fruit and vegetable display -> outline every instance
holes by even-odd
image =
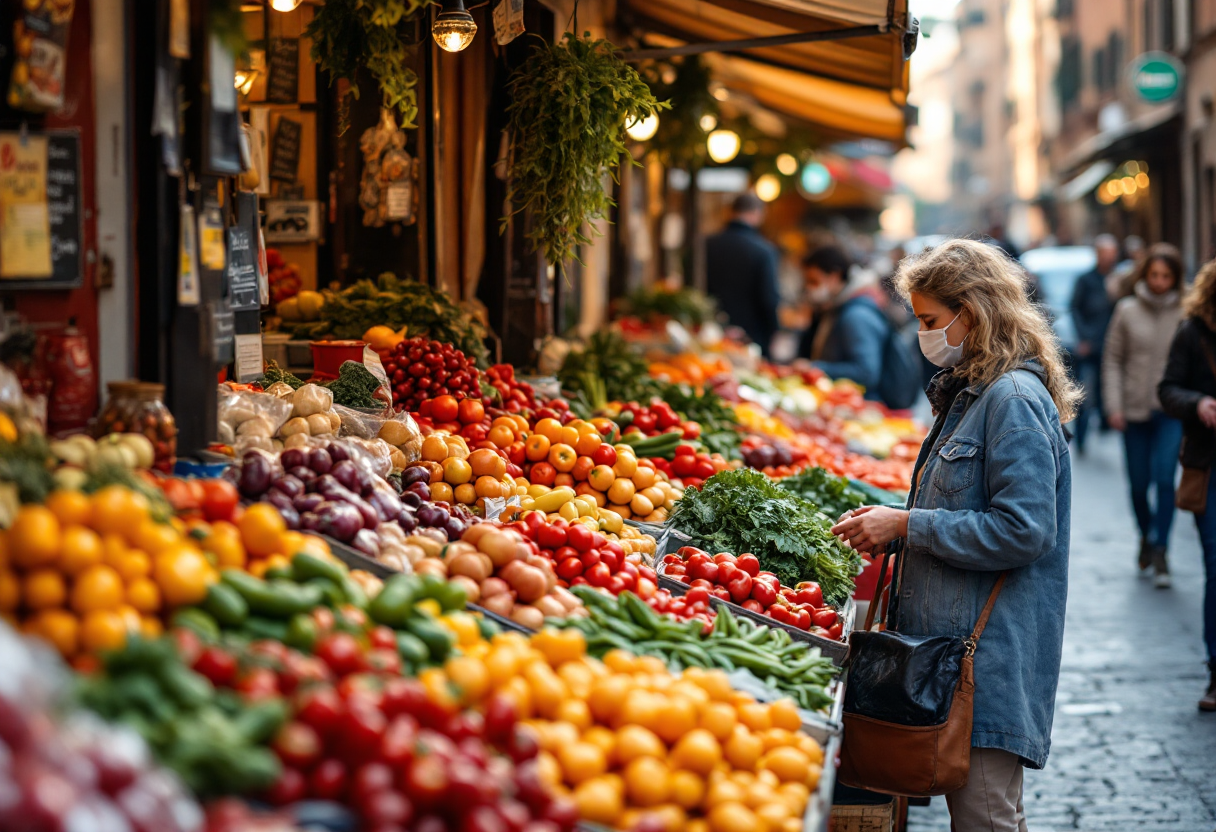
[[[847,478],[836,476],[822,467],[807,467],[798,473],[778,481],[778,486],[817,506],[829,518],[835,519],[849,511],[874,502],[874,497],[851,485]]]
[[[812,581],[803,581],[793,588],[782,585],[774,573],[760,569],[759,559],[749,552],[739,555],[723,552],[712,555],[695,547],[687,546],[664,556],[660,574],[677,580],[690,586],[683,597],[686,602],[708,601],[712,597],[724,602],[731,602],[751,612],[767,616],[783,624],[833,640],[842,639],[844,622],[836,610],[826,603],[820,586]]]
[[[417,411],[424,400],[447,395],[460,400],[466,398],[482,399],[482,391],[479,374],[475,360],[451,345],[420,337],[403,339],[393,349],[383,365],[392,387],[393,404],[396,408]]]
[[[284,301],[295,297],[301,292],[302,284],[298,264],[286,262],[277,248],[266,248],[266,263],[268,271],[268,280],[271,303],[277,306]]]
[[[672,290],[661,287],[648,287],[638,289],[625,298],[617,307],[621,314],[636,319],[638,323],[654,327],[669,319],[690,327],[698,327],[714,319],[717,310],[715,301],[704,293],[688,287]]]
[[[701,489],[688,489],[671,514],[671,526],[692,538],[694,544],[705,549],[736,554],[751,553],[758,559],[760,568],[774,573],[782,585],[795,586],[804,581],[815,581],[822,587],[824,598],[832,605],[843,605],[853,590],[854,577],[860,570],[860,557],[827,532],[831,523],[814,505],[778,487],[765,475],[750,469],[721,472],[706,480]]]

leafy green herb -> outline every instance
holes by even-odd
[[[349,81],[349,94],[358,99],[360,92],[355,80],[358,70],[365,66],[379,86],[383,107],[398,109],[404,129],[412,129],[418,112],[416,87],[419,77],[408,64],[412,55],[398,26],[401,21],[410,18],[429,4],[431,0],[330,0],[320,5],[304,33],[312,42],[311,56],[329,74],[331,86],[338,78]],[[344,94],[339,101],[338,135],[342,135],[349,127],[349,101]]]
[[[699,394],[683,384],[663,384],[658,394],[684,419],[698,422],[702,429],[700,440],[709,452],[722,454],[727,459],[738,458],[741,439],[738,420],[734,411],[714,390],[706,389]]]
[[[293,374],[279,367],[276,361],[268,359],[263,375],[256,381],[265,390],[274,384],[281,382],[286,384],[294,390],[304,385],[305,382]]]
[[[361,280],[341,291],[324,290],[325,301],[319,322],[283,326],[298,337],[313,339],[329,336],[340,339],[357,339],[373,325],[387,325],[395,330],[405,326],[409,337],[422,336],[452,344],[477,361],[480,367],[488,366],[488,352],[484,343],[487,333],[481,322],[453,303],[447,295],[417,281],[398,278],[391,273],[382,273],[376,281]]]
[[[838,518],[846,512],[871,502],[864,493],[853,487],[847,478],[834,475],[825,468],[815,466],[806,468],[794,475],[778,481],[777,486],[816,505],[826,515],[832,518]]]
[[[566,357],[557,375],[564,391],[569,392],[577,409],[587,416],[604,407],[608,401],[631,401],[648,402],[660,389],[660,383],[649,376],[648,365],[640,353],[627,343],[619,333],[611,330],[600,330],[592,335],[583,349],[573,349]]]
[[[18,499],[22,503],[42,503],[53,487],[53,479],[48,466],[50,453],[46,439],[41,435],[28,430],[19,435],[15,443],[0,439],[0,482],[11,483],[16,486]]]
[[[364,364],[354,361],[344,361],[340,367],[338,378],[323,385],[332,392],[334,403],[347,407],[373,408],[383,406],[384,402],[374,398],[374,394],[381,386],[380,380],[370,372]]]
[[[622,305],[622,312],[635,316],[644,321],[649,321],[662,315],[677,321],[686,326],[699,326],[713,319],[716,313],[716,305],[713,299],[698,290],[686,287],[673,291],[650,287],[639,289],[627,297]]]
[[[700,490],[688,489],[671,513],[670,522],[675,529],[693,537],[695,544],[713,551],[750,552],[756,555],[764,569],[774,572],[783,584],[793,586],[803,580],[818,581],[827,602],[838,606],[844,603],[852,592],[861,562],[857,553],[844,546],[829,533],[830,522],[814,505],[778,487],[765,475],[751,468],[720,472],[707,479]]]
[[[609,41],[566,33],[559,43],[538,42],[528,59],[514,72],[508,83],[512,101],[508,108],[512,141],[510,164],[511,197],[516,213],[529,209],[534,217],[526,238],[550,263],[561,267],[574,256],[577,247],[592,241],[583,231],[585,224],[606,215],[614,203],[604,187],[604,173],[615,174],[622,158],[629,158],[625,138],[625,126],[669,106],[657,100],[636,70],[621,59],[616,48]],[[511,218],[503,218],[504,228]]]

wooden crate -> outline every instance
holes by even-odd
[[[894,801],[880,805],[836,805],[832,807],[829,826],[830,832],[892,832],[894,823]]]

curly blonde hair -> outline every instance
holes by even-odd
[[[1057,337],[1042,311],[1028,300],[1028,277],[1022,266],[992,245],[966,239],[953,239],[902,261],[895,279],[897,290],[907,298],[913,293],[929,296],[956,312],[967,310],[973,325],[964,343],[964,355],[955,372],[974,384],[987,384],[1016,369],[1026,360],[1035,360],[1045,371],[1047,388],[1064,423],[1074,417],[1083,394],[1068,374]]]
[[[1192,285],[1183,300],[1183,311],[1186,318],[1199,320],[1211,330],[1216,332],[1216,259],[1205,264],[1197,274]]]

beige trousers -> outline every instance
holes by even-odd
[[[951,818],[951,832],[1028,832],[1023,805],[1023,766],[1018,755],[1002,750],[972,747],[970,754],[970,773],[967,785],[961,789],[945,796]]]

